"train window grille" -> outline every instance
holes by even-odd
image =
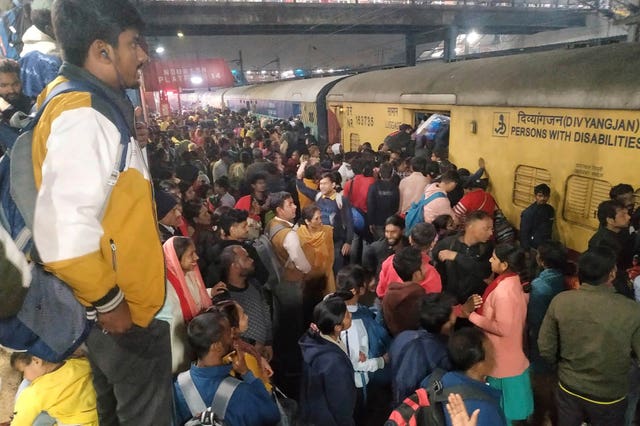
[[[543,183],[550,185],[551,179],[550,172],[546,169],[525,165],[518,165],[516,169],[513,189],[512,200],[514,205],[527,208],[535,199],[535,195],[533,193],[534,187]]]
[[[611,188],[611,184],[606,181],[578,175],[571,175],[567,180],[565,190],[565,196],[563,210],[563,217],[566,221],[595,230],[598,228],[597,209],[601,202],[609,199],[609,192]]]
[[[349,141],[350,145],[349,147],[349,151],[357,151],[360,146],[360,138],[359,134],[355,133],[351,133],[350,136]]]

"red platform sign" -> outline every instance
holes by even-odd
[[[147,91],[178,91],[181,89],[204,89],[216,87],[230,87],[234,85],[234,78],[225,60],[220,58],[210,59],[170,61],[154,61],[146,65],[143,69],[145,89]]]

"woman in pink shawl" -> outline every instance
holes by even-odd
[[[183,237],[172,237],[163,244],[167,273],[167,279],[171,284],[177,295],[179,300],[184,322],[188,322],[199,313],[212,305],[211,298],[207,292],[197,264],[198,258],[193,241],[189,238]]]
[[[211,296],[205,287],[204,283],[197,265],[198,258],[193,241],[186,237],[172,237],[163,244],[166,265],[167,291],[165,306],[158,317],[169,322],[171,331],[172,363],[172,372],[179,372],[188,367],[192,357],[187,343],[186,326],[191,319],[201,312],[212,306]],[[218,283],[211,291],[215,294],[226,289],[224,283]]]

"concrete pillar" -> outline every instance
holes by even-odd
[[[455,50],[456,46],[456,42],[458,34],[458,28],[454,25],[449,27],[448,26],[444,42],[444,51],[443,58],[446,62],[450,62],[456,59],[456,54]]]
[[[628,25],[628,29],[627,42],[637,42],[640,40],[639,35],[638,28],[638,24],[631,24],[633,25]]]
[[[407,66],[416,66],[416,50],[417,46],[415,33],[405,33],[405,41],[406,63]]]

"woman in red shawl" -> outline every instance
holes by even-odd
[[[166,315],[171,328],[172,360],[173,371],[177,372],[180,367],[188,367],[191,357],[187,347],[186,332],[186,324],[199,313],[212,306],[211,295],[205,287],[203,280],[197,265],[198,258],[193,241],[186,237],[172,237],[163,244],[166,266],[166,274],[168,283],[167,290],[167,298],[165,305],[169,311]],[[210,290],[215,294],[227,288],[222,282]]]

